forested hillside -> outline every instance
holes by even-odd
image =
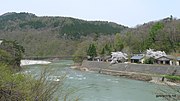
[[[126,46],[131,47],[131,49],[135,52],[142,52],[147,49],[149,48],[159,50],[164,51],[169,54],[174,53],[180,53],[180,20],[173,17],[174,16],[169,16],[171,17],[168,17],[158,21],[154,21],[147,23],[144,24],[128,30],[123,37],[124,41],[126,44]]]
[[[65,17],[50,17],[46,16],[42,17],[39,17],[34,14],[28,13],[7,13],[0,16],[0,38],[3,39],[17,40],[20,44],[24,46],[25,50],[25,55],[28,56],[32,56],[39,57],[46,56],[50,57],[54,56],[55,57],[72,56],[72,55],[76,49],[76,45],[86,37],[92,37],[96,38],[100,36],[101,35],[112,35],[116,33],[120,32],[127,28],[127,27],[110,22],[104,21],[87,21],[73,18]]]
[[[136,53],[141,53],[150,48],[158,50],[164,51],[169,54],[176,53],[180,53],[180,20],[175,18],[172,16],[165,18],[161,20],[149,22],[142,25],[139,25],[134,28],[129,28],[122,25],[119,25],[115,23],[104,21],[87,21],[73,18],[65,17],[50,17],[46,16],[42,17],[39,17],[34,14],[28,13],[7,13],[0,16],[0,38],[10,40],[17,40],[25,49],[25,57],[59,57],[74,56],[83,58],[87,56],[88,49],[92,46],[96,48],[97,55],[104,56],[109,55],[113,51],[121,51],[125,52],[129,54]]]

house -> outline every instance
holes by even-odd
[[[171,65],[175,64],[173,60],[174,60],[174,57],[172,56],[160,56],[162,57],[155,58],[157,64]]]
[[[102,61],[101,57],[99,56],[98,56],[94,58],[94,61],[99,61],[97,62]]]
[[[180,57],[177,57],[176,65],[180,66]]]
[[[134,55],[136,56],[132,56],[131,59],[131,63],[144,63],[144,59],[145,61],[144,56],[145,55]]]
[[[112,61],[111,58],[111,56],[106,56],[102,59],[106,62],[108,62]]]

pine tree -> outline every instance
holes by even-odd
[[[88,49],[87,52],[88,57],[89,55],[94,61],[94,57],[98,56],[97,55],[96,48],[94,44],[90,44]]]

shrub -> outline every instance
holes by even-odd
[[[151,58],[145,59],[145,62],[143,63],[148,64],[154,64],[154,60],[155,62],[154,58],[150,57]]]
[[[19,73],[14,74],[11,69],[11,68],[6,65],[1,63],[0,66],[0,101],[52,101],[57,100],[57,97],[54,95],[57,90],[63,90],[62,88],[65,76],[60,77],[59,80],[60,81],[49,81],[47,80],[48,74],[46,70],[43,71],[40,76],[35,79],[32,76]],[[67,95],[62,96],[64,95],[59,96],[58,94],[58,97],[67,98]]]

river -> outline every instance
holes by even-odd
[[[76,70],[71,69],[69,68],[73,63],[73,61],[69,60],[60,60],[47,65],[40,65],[24,66],[23,68],[23,72],[29,74],[38,75],[42,69],[46,67],[50,68],[53,72],[52,77],[56,77],[62,75],[62,74],[66,74],[66,79],[65,84],[69,86],[67,87],[70,88],[77,90],[78,91],[74,94],[79,97],[80,97],[80,101],[164,101],[160,98],[156,98],[156,94],[158,93],[161,86],[156,84],[140,81],[128,79],[120,77],[118,77],[107,75],[100,74],[93,72],[84,72]]]

